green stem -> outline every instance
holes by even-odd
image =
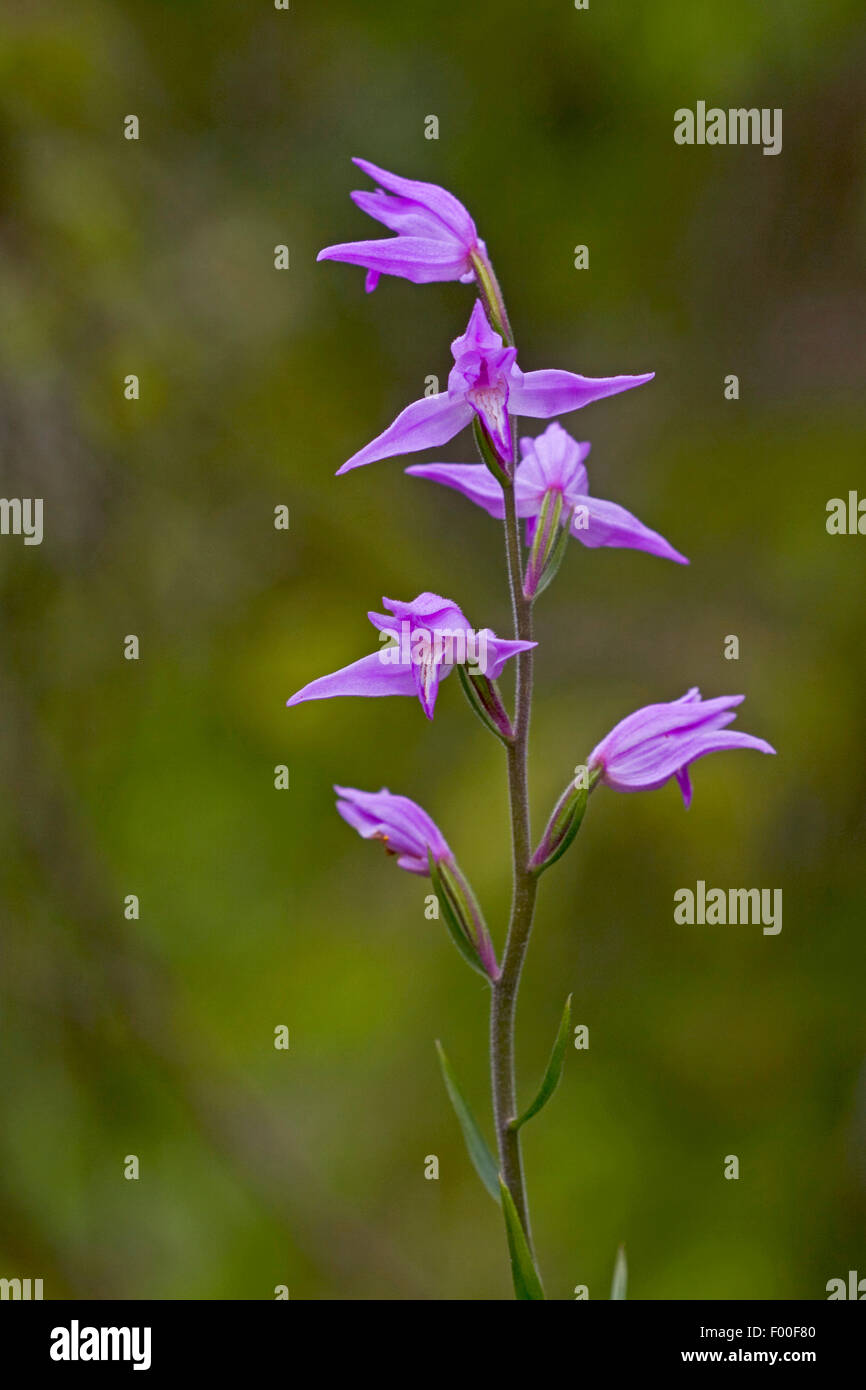
[[[532,928],[538,880],[530,868],[532,850],[528,784],[528,743],[533,687],[533,649],[518,654],[513,739],[506,747],[511,826],[513,879],[509,926],[498,979],[491,984],[490,1065],[495,1128],[501,1176],[511,1196],[532,1253],[532,1237],[523,1171],[519,1130],[511,1127],[518,1114],[514,1056],[515,1017],[520,979]],[[503,483],[506,562],[515,637],[519,640],[532,641],[532,599],[524,594],[519,529],[512,477]],[[513,344],[513,335],[499,282],[489,260],[479,254],[472,258],[478,285],[490,323],[508,344]],[[512,475],[517,457],[517,420],[512,416],[512,466],[502,461],[505,471]]]
[[[514,1050],[515,1015],[521,973],[531,934],[538,880],[528,867],[532,853],[528,785],[528,738],[532,700],[533,652],[529,650],[518,655],[513,743],[506,748],[511,822],[513,874],[512,904],[508,932],[498,980],[492,986],[490,1039],[491,1073],[495,1128],[502,1174],[532,1249],[530,1221],[523,1174],[519,1132],[510,1127],[517,1114]],[[507,562],[516,636],[521,640],[532,640],[532,603],[523,595],[518,526],[513,488],[505,489],[505,530]]]

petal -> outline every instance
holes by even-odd
[[[477,669],[490,680],[497,680],[507,662],[520,653],[536,647],[538,643],[534,641],[513,640],[499,638],[489,629],[484,629],[476,634]]]
[[[514,346],[504,346],[501,334],[492,327],[481,299],[475,299],[465,332],[452,340],[451,349],[455,364],[467,360],[477,370],[482,360],[486,361],[489,366],[509,378],[514,374],[520,375],[516,362],[517,351]]]
[[[397,866],[402,869],[420,876],[429,877],[429,867],[426,855],[423,858],[412,855],[401,855],[396,859]]]
[[[522,461],[518,470],[525,480],[525,485],[534,487],[541,497],[549,488],[560,487],[567,498],[571,493],[584,494],[589,492],[585,461],[592,447],[589,443],[576,441],[558,422],[552,422],[537,438],[521,438]]]
[[[466,393],[466,398],[470,403],[481,421],[485,431],[491,439],[500,458],[510,464],[513,460],[512,432],[508,412],[508,391],[500,386],[481,389],[474,387]]]
[[[372,625],[378,630],[394,636],[399,636],[400,621],[390,614],[381,614],[374,611],[368,611],[367,616]]]
[[[433,213],[468,246],[477,244],[477,234],[474,222],[467,210],[460,201],[446,190],[435,184],[407,179],[393,174],[357,156],[352,162],[386,190],[418,203]]]
[[[690,808],[693,792],[689,770],[685,767],[678,770],[675,774],[675,776],[681,791],[686,809]]]
[[[520,463],[516,469],[514,479],[514,491],[517,517],[534,519],[539,513],[544,499],[546,488],[540,488],[532,477],[522,472],[524,464]]]
[[[433,719],[440,681],[449,675],[452,668],[445,666],[441,659],[437,659],[432,653],[427,661],[413,661],[411,668],[416,693],[426,716],[429,720]]]
[[[732,710],[745,699],[743,695],[720,697],[705,701],[693,697],[690,691],[687,696],[672,702],[658,703],[641,708],[622,720],[608,733],[595,750],[603,759],[620,758],[626,753],[644,746],[656,739],[680,734],[687,729],[721,727],[735,717]]]
[[[615,503],[588,496],[569,495],[569,505],[579,510],[571,516],[571,534],[585,546],[594,548],[607,546],[638,549],[683,564],[689,564],[688,559],[675,550],[662,536],[646,526],[624,508]],[[585,520],[589,525],[578,524]]]
[[[310,682],[288,700],[286,705],[291,706],[313,699],[324,699],[340,696],[380,697],[394,695],[415,695],[415,684],[411,670],[398,663],[382,660],[384,652],[389,649],[383,648],[337,671]]]
[[[317,254],[317,261],[330,259],[360,266],[379,274],[388,274],[405,278],[415,283],[428,283],[460,279],[466,273],[469,263],[467,254],[457,242],[413,236],[397,236],[390,238],[349,242],[326,247]]]
[[[433,214],[423,208],[416,202],[378,190],[374,192],[352,192],[350,196],[357,206],[368,215],[379,221],[392,231],[404,236],[414,236],[437,240],[447,239],[454,243],[459,239]]]
[[[405,470],[407,474],[428,479],[459,491],[472,502],[481,507],[490,515],[501,520],[504,516],[504,502],[502,486],[484,464],[474,465],[439,463],[408,466]]]
[[[384,787],[379,793],[368,793],[356,789],[334,786],[338,799],[338,809],[345,820],[366,839],[386,833],[396,852],[419,856],[427,873],[426,849],[429,845],[437,859],[451,857],[450,848],[435,823],[423,808],[409,798],[392,794]]]
[[[646,383],[653,378],[654,373],[635,376],[621,376],[602,378],[590,378],[559,369],[546,369],[521,374],[517,369],[512,375],[509,408],[512,414],[541,418],[548,418],[578,409],[594,401]]]
[[[470,625],[456,603],[442,596],[429,591],[424,591],[409,602],[389,599],[383,596],[383,605],[393,616],[394,621],[407,619],[413,624],[419,624],[426,627],[449,626],[459,629],[468,630]],[[373,615],[369,615],[373,621]]]
[[[776,751],[767,741],[752,735],[732,729],[721,729],[707,732],[695,740],[696,751],[687,753],[689,762],[713,752],[747,749],[775,755]]]
[[[716,729],[688,734],[681,738],[656,741],[653,746],[640,748],[624,758],[612,758],[605,767],[605,781],[616,790],[626,791],[655,790],[697,759],[710,753],[735,749],[750,749],[766,753],[775,753],[774,749],[765,741],[735,730]]]
[[[409,405],[384,432],[352,457],[337,471],[338,475],[377,460],[440,445],[450,440],[473,419],[473,410],[463,398],[452,399],[446,391],[430,397],[425,397]]]
[[[358,792],[354,790],[335,786],[334,790],[338,793],[337,810],[344,820],[364,838],[373,838],[385,834],[387,827],[381,816],[376,815],[369,803],[375,794]]]

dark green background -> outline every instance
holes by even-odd
[[[472,302],[468,289],[385,280],[370,298],[357,269],[314,263],[319,246],[376,232],[350,201],[353,154],[448,187],[469,205],[506,289],[524,368],[563,366],[592,375],[656,370],[653,384],[565,420],[592,447],[590,481],[691,555],[688,571],[634,552],[572,548],[555,587],[542,601],[532,773],[536,825],[576,763],[629,710],[700,684],[706,694],[746,692],[740,725],[777,746],[777,759],[742,754],[699,764],[688,814],[674,786],[644,797],[596,796],[575,850],[545,879],[519,1014],[519,1077],[526,1098],[540,1074],[567,991],[592,1046],[569,1054],[560,1094],[525,1134],[538,1249],[550,1297],[607,1297],[616,1245],[627,1242],[631,1298],[824,1298],[826,1280],[865,1267],[863,974],[864,685],[863,539],[826,535],[826,500],[863,489],[865,20],[857,0],[612,3],[372,3],[111,3],[6,5],[0,49],[0,474],[3,496],[44,496],[47,535],[41,549],[0,537],[3,959],[0,1157],[0,1276],[44,1277],[46,1297],[270,1298],[285,1283],[293,1298],[510,1297],[500,1217],[471,1170],[437,1072],[436,1036],[486,1117],[486,992],[422,909],[427,883],[399,873],[334,814],[331,783],[390,788],[420,800],[460,853],[500,943],[508,896],[503,760],[448,681],[432,726],[409,699],[283,707],[297,686],[374,648],[365,610],[428,588],[452,596],[478,625],[508,628],[499,527],[457,496],[404,476],[396,459],[335,479],[334,470],[447,366]],[[674,145],[673,111],[697,102],[784,108],[784,152]],[[672,893],[696,882],[784,889],[784,931],[674,925]],[[140,635],[141,660],[122,660],[125,634]],[[123,140],[123,116],[140,116],[141,140]],[[291,507],[290,532],[272,529],[276,504]],[[291,270],[273,269],[275,244],[290,245]],[[290,766],[291,790],[273,790],[275,764]],[[724,1155],[740,1156],[740,1181],[723,1180]],[[141,920],[123,920],[127,893],[140,894]],[[741,400],[724,401],[723,378],[738,373]],[[128,372],[141,376],[139,403],[121,393]],[[278,1023],[292,1030],[288,1054],[271,1045]],[[439,1155],[440,1181],[423,1180],[424,1156]],[[575,244],[589,244],[590,270],[573,269]],[[122,1179],[128,1153],[140,1156],[140,1181]],[[740,662],[722,657],[729,633],[741,637]],[[471,460],[468,435],[440,456]],[[423,139],[426,115],[439,115],[439,142]]]

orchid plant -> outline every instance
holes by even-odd
[[[289,699],[289,705],[338,696],[415,696],[432,721],[440,682],[455,668],[472,709],[504,746],[511,820],[512,902],[503,949],[499,958],[480,906],[447,841],[429,814],[407,796],[336,787],[338,812],[364,839],[378,839],[406,872],[430,877],[448,930],[464,959],[486,979],[490,999],[490,1069],[496,1148],[491,1150],[440,1047],[444,1079],[478,1175],[503,1212],[515,1294],[524,1300],[545,1298],[533,1244],[521,1153],[520,1130],[546,1104],[558,1084],[570,1031],[570,998],[566,1002],[550,1060],[536,1096],[524,1110],[518,1108],[515,1073],[515,1014],[521,975],[528,948],[540,878],[567,850],[581,826],[589,797],[601,784],[621,793],[653,790],[676,778],[688,807],[691,799],[690,765],[708,753],[741,747],[774,753],[767,741],[729,728],[743,695],[704,700],[695,687],[676,700],[648,705],[625,717],[599,742],[565,787],[537,843],[531,834],[528,759],[535,647],[533,613],[535,602],[559,570],[570,536],[586,546],[632,548],[685,565],[689,561],[665,539],[618,504],[591,495],[585,463],[591,446],[574,440],[555,420],[537,437],[517,438],[519,417],[549,420],[650,381],[653,373],[594,378],[557,368],[522,371],[499,281],[470,213],[454,196],[436,185],[402,178],[360,159],[354,161],[378,186],[352,195],[357,205],[395,234],[385,238],[329,246],[318,257],[365,267],[368,293],[388,274],[419,283],[460,280],[476,295],[465,332],[451,344],[454,361],[445,391],[409,404],[385,430],[341,465],[340,474],[376,461],[441,446],[471,425],[481,462],[461,464],[437,462],[412,465],[406,472],[456,490],[503,525],[513,636],[502,639],[489,628],[474,629],[456,602],[427,591],[408,602],[382,599],[387,612],[367,614],[380,636],[380,649],[306,685]],[[507,662],[517,665],[512,714],[496,683]],[[625,1298],[625,1263],[619,1255],[611,1297]]]

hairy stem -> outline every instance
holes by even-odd
[[[499,978],[493,982],[491,995],[490,1062],[494,1117],[501,1176],[511,1195],[532,1251],[532,1240],[522,1163],[519,1132],[510,1128],[510,1122],[518,1116],[514,1054],[515,1016],[520,979],[531,933],[537,889],[537,877],[529,868],[532,851],[528,783],[528,742],[533,686],[533,650],[518,654],[512,741],[506,747],[512,842],[513,879],[511,913]],[[503,484],[505,510],[504,527],[507,569],[515,638],[532,641],[532,600],[524,594],[519,525],[512,481]],[[514,343],[513,334],[499,282],[487,256],[473,256],[476,279],[489,319],[507,343]],[[510,468],[503,459],[504,470],[512,475],[517,459],[517,421],[511,417],[512,457]]]
[[[490,1046],[494,1118],[502,1177],[511,1194],[531,1247],[531,1232],[522,1166],[519,1133],[508,1127],[517,1114],[514,1050],[515,1015],[520,978],[531,932],[538,881],[528,868],[532,850],[529,806],[527,749],[532,697],[533,651],[529,650],[518,655],[513,743],[506,748],[512,837],[513,887],[510,919],[500,976],[492,987]],[[516,637],[522,640],[532,640],[532,603],[523,595],[518,526],[513,488],[504,488],[506,555]]]

